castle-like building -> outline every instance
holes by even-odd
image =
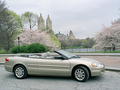
[[[41,13],[38,21],[38,30],[45,31],[50,34],[54,34],[53,30],[52,29],[52,22],[49,16],[49,14],[46,20],[46,25],[45,27],[45,22],[42,16],[42,15]]]
[[[42,15],[41,13],[38,21],[38,30],[43,31],[44,31],[50,34],[54,34],[54,31],[52,29],[52,22],[49,16],[49,14],[46,20],[46,24],[45,26],[45,22],[42,16]],[[55,34],[58,39],[59,40],[63,40],[76,39],[75,36],[74,36],[72,31],[70,30],[69,34],[65,35],[60,33],[60,32],[56,34]]]
[[[70,30],[69,34],[65,35],[60,33],[60,32],[56,34],[55,34],[59,41],[60,40],[71,40],[72,38],[72,40],[76,39],[75,36],[74,36],[72,31]]]
[[[120,24],[120,19],[116,20],[111,22],[112,25],[119,24]]]

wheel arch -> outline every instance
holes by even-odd
[[[85,65],[81,64],[74,66],[72,70],[71,75],[73,76],[74,71],[77,67],[82,66],[86,68],[88,68],[86,69],[90,72],[89,73],[91,77],[91,72],[89,68]]]
[[[14,72],[15,67],[19,65],[20,65],[24,66],[27,71],[27,67],[26,69],[25,65],[18,63],[20,64],[15,64],[12,71]]]

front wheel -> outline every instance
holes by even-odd
[[[73,72],[73,75],[75,79],[81,82],[84,82],[88,80],[89,76],[89,72],[87,68],[83,66],[78,66],[78,68],[77,66]]]
[[[25,67],[21,65],[17,65],[14,69],[14,74],[16,78],[21,79],[26,78],[28,74],[27,75],[27,71]]]

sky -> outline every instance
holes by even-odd
[[[11,10],[20,15],[25,12],[27,11],[35,13],[39,15],[41,13],[45,21],[47,19],[48,13],[52,21],[52,27],[54,32],[57,33],[60,31],[63,34],[69,34],[69,31],[72,30],[75,37],[81,39],[83,39],[89,37],[93,37],[99,32],[102,30],[103,26],[109,27],[111,24],[111,22],[120,18],[120,0],[5,0],[6,4],[7,5],[9,10]]]

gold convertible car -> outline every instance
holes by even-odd
[[[100,62],[92,59],[79,57],[70,53],[67,52],[63,50],[55,50],[57,51],[53,51],[58,54],[54,56],[49,55],[51,54],[49,53],[44,53],[44,54],[40,56],[36,55],[23,55],[15,57],[9,57],[5,59],[5,63],[4,66],[6,70],[10,72],[14,72],[14,75],[19,79],[26,78],[28,74],[29,75],[33,75],[46,76],[63,76],[67,77],[71,76],[77,80],[83,82],[89,79],[90,76],[97,76],[102,75],[105,71],[105,65]]]

